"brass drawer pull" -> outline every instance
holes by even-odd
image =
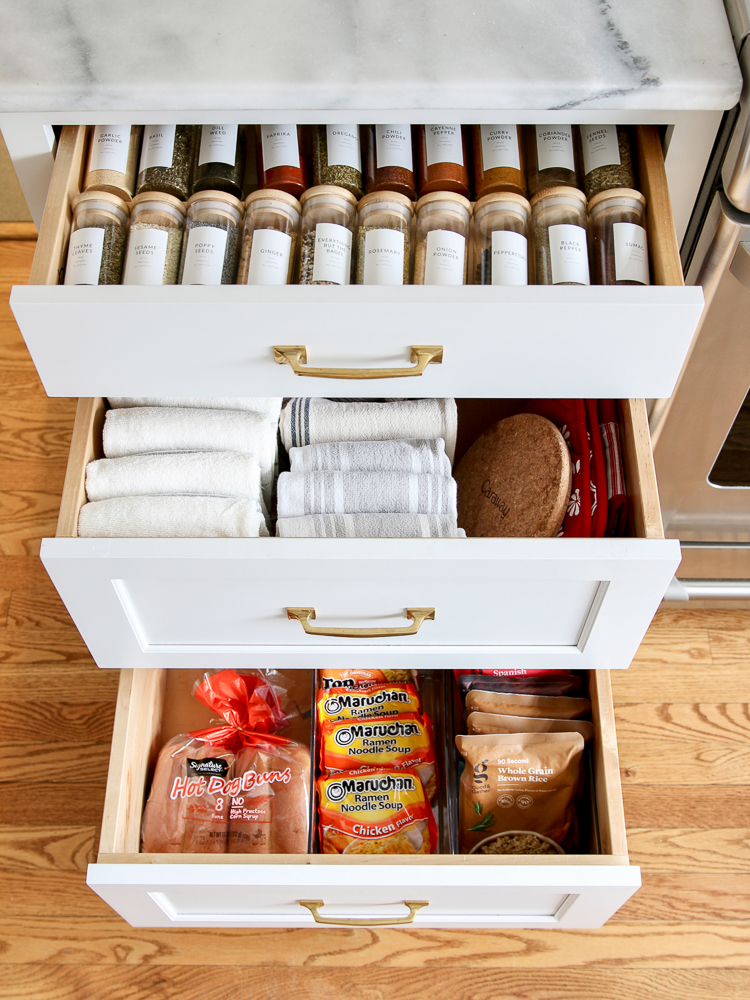
[[[354,638],[379,638],[396,637],[416,634],[425,620],[435,620],[435,608],[406,608],[406,617],[412,620],[413,624],[402,628],[322,628],[312,626],[308,623],[316,618],[315,608],[307,608],[287,608],[287,615],[290,620],[298,620],[307,634],[320,636]]]
[[[277,364],[289,364],[295,375],[339,379],[374,379],[421,376],[429,363],[440,364],[443,359],[443,346],[411,346],[411,357],[414,367],[404,368],[365,369],[353,368],[322,368],[302,367],[307,365],[307,355],[306,346],[274,346],[274,358]]]
[[[402,901],[408,909],[409,913],[402,917],[360,918],[345,918],[325,917],[320,915],[320,910],[325,902],[321,900],[299,900],[299,904],[310,911],[316,923],[321,924],[368,927],[401,925],[413,923],[417,912],[421,909],[429,905],[429,901]]]

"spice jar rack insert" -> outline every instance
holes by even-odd
[[[640,182],[647,201],[647,227],[654,284],[648,287],[352,286],[60,286],[70,228],[70,201],[81,189],[87,126],[65,126],[62,133],[29,286],[14,286],[10,304],[48,395],[290,395],[294,393],[329,395],[340,379],[356,381],[357,396],[449,395],[484,396],[668,397],[671,393],[702,310],[702,290],[683,285],[659,134],[655,126],[636,127]],[[279,347],[302,347],[300,368],[325,369],[299,382]],[[425,345],[443,350],[417,377],[403,380],[418,359],[414,349]]]

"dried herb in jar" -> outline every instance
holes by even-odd
[[[547,188],[561,186],[578,187],[578,165],[572,125],[533,125],[527,131],[526,156],[528,189],[530,197]]]
[[[223,191],[241,198],[245,170],[246,152],[246,135],[245,126],[237,125],[202,125],[201,130],[193,191],[214,190]]]
[[[416,197],[416,179],[414,169],[411,125],[370,125],[361,127],[367,192],[384,191],[392,191],[403,195],[413,201]]]
[[[620,125],[579,125],[581,142],[584,176],[584,189],[588,199],[605,190],[616,188],[634,189],[635,184],[630,135],[628,128]]]
[[[348,191],[358,199],[363,195],[363,183],[359,134],[359,125],[318,125],[314,126],[313,145],[314,185],[335,185]]]
[[[66,285],[86,284],[91,285],[120,284],[123,262],[123,254],[129,214],[128,205],[116,195],[100,190],[80,193],[73,201],[73,219],[68,249],[64,281]]]
[[[187,200],[190,190],[190,183],[199,126],[193,125],[157,125],[144,127],[137,192],[152,191],[161,191],[183,200]]]

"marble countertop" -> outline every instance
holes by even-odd
[[[721,110],[735,105],[742,84],[722,0],[243,0],[131,0],[120,4],[99,0],[0,0],[0,112],[73,112],[131,110],[327,110],[331,121],[351,110],[401,109],[424,121],[414,112],[447,109],[603,110],[608,109]]]

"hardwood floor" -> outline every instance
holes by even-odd
[[[658,614],[632,666],[613,678],[631,860],[642,867],[644,888],[600,931],[266,930],[133,930],[85,886],[86,864],[94,855],[103,802],[117,675],[97,669],[38,560],[39,539],[54,532],[76,400],[46,398],[6,303],[11,283],[25,283],[35,244],[6,227],[0,234],[0,736],[0,997],[28,1000],[145,1000],[149,998],[191,1000],[443,1000],[651,1000],[746,1000],[750,988],[750,611],[663,610]]]

